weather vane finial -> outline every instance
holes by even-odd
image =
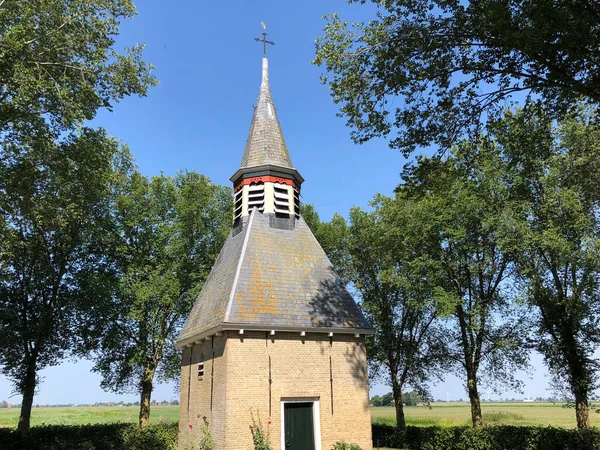
[[[266,26],[263,21],[262,23],[261,21],[261,25],[264,31],[262,32],[263,37],[262,39],[255,37],[254,40],[263,43],[263,57],[267,58],[266,57],[266,52],[267,44],[274,45],[275,45],[275,43],[266,39],[267,35],[266,30]]]

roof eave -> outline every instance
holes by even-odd
[[[263,331],[268,332],[272,331],[282,333],[306,333],[327,334],[331,333],[336,334],[373,335],[376,331],[371,328],[328,327],[318,327],[286,326],[276,325],[270,326],[262,324],[226,323],[222,323],[212,328],[183,339],[179,340],[175,343],[176,348],[181,348],[193,345],[213,336],[221,334],[226,331],[237,331],[241,330],[248,331]]]
[[[249,177],[261,175],[266,172],[271,173],[271,172],[280,173],[284,175],[291,175],[300,186],[305,180],[295,168],[289,168],[276,165],[266,164],[264,165],[260,165],[248,167],[243,167],[239,169],[230,177],[230,181],[234,183],[244,176]]]

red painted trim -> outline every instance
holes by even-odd
[[[299,190],[299,188],[293,180],[274,176],[270,175],[264,175],[266,176],[254,177],[244,179],[234,187],[234,193],[238,192],[244,185],[250,185],[254,183],[264,183],[269,182],[289,185],[294,187],[294,189]]]

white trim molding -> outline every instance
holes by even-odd
[[[248,223],[240,256],[234,277],[234,279],[229,297],[228,303],[224,320],[224,322],[228,322],[232,307],[233,300],[239,277],[242,264],[244,260],[250,234],[250,230],[252,226],[255,215],[259,211],[254,207],[250,214],[250,218]]]
[[[374,329],[340,328],[322,327],[275,326],[252,324],[222,323],[203,332],[195,334],[189,337],[176,342],[176,348],[182,348],[191,343],[192,344],[197,340],[213,336],[222,336],[225,331],[235,331],[238,335],[240,330],[247,332],[256,331],[269,332],[272,337],[277,333],[297,333],[303,337],[308,337],[309,334],[325,334],[331,337],[338,335],[353,335],[358,338],[362,335],[366,336],[374,334]]]

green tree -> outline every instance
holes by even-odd
[[[313,205],[306,204],[302,206],[302,216],[332,263],[337,273],[348,282],[348,264],[347,237],[347,227],[346,220],[340,214],[336,213],[328,223],[321,220]]]
[[[98,317],[92,306],[108,296],[112,266],[103,249],[110,226],[108,216],[113,170],[128,160],[119,156],[118,145],[102,131],[82,128],[84,121],[92,119],[99,108],[109,108],[120,99],[133,94],[145,95],[149,86],[156,84],[151,65],[142,60],[142,45],[119,53],[112,48],[121,22],[136,13],[130,0],[51,0],[45,1],[23,0],[19,1],[0,1],[0,229],[0,336],[3,351],[0,357],[0,367],[15,383],[17,391],[23,394],[19,431],[28,432],[30,413],[39,369],[56,363],[74,351],[84,351],[92,346]]]
[[[536,341],[537,348],[543,356],[550,373],[565,397],[574,398],[578,428],[589,428],[589,397],[598,386],[598,373],[600,363],[596,355],[600,340],[598,325],[600,321],[600,188],[600,129],[597,110],[582,108],[557,126],[540,104],[508,114],[490,127],[490,133],[502,148],[506,162],[506,178],[511,180],[512,188],[524,201],[526,206],[520,221],[514,228],[518,237],[518,267],[527,297],[538,310]]]
[[[422,403],[422,398],[418,391],[414,390],[412,391],[403,393],[403,399],[406,406],[416,406],[420,403]]]
[[[375,407],[379,407],[382,406],[382,401],[383,403],[381,396],[376,395],[371,398],[371,405]]]
[[[380,406],[393,406],[394,402],[394,397],[393,393],[390,392],[382,396],[382,405]]]
[[[405,429],[403,390],[409,385],[417,388],[424,393],[428,393],[428,383],[433,379],[440,378],[447,353],[444,335],[436,322],[440,317],[440,310],[434,296],[434,284],[427,278],[419,260],[414,261],[406,220],[410,220],[410,212],[412,205],[409,201],[404,203],[383,197],[379,197],[373,202],[374,212],[366,212],[357,208],[352,208],[345,246],[349,254],[347,269],[348,277],[356,291],[362,307],[376,332],[370,340],[368,352],[372,376],[376,377],[381,375],[392,388],[393,398],[396,411],[396,422],[399,429]]]
[[[583,99],[595,104],[600,103],[600,2],[584,0],[539,1],[535,0],[394,0],[388,1],[372,0],[377,6],[375,18],[367,23],[349,24],[336,15],[329,16],[323,36],[317,38],[315,63],[325,68],[324,83],[329,84],[334,102],[341,105],[340,114],[352,129],[352,138],[359,143],[380,136],[391,138],[390,145],[409,153],[417,147],[436,144],[447,150],[468,132],[472,138],[478,135],[481,116],[491,117],[518,93],[540,97],[554,114],[570,110],[575,101]]]
[[[373,204],[376,211],[369,213],[357,208],[351,209],[349,226],[341,215],[335,214],[330,222],[322,222],[312,205],[304,205],[302,214],[338,272],[355,291],[363,309],[377,333],[368,342],[368,354],[372,378],[382,376],[394,390],[390,398],[376,399],[379,406],[395,406],[398,429],[405,429],[402,390],[409,384],[420,389],[424,393],[428,393],[428,380],[438,378],[441,372],[441,363],[445,360],[446,350],[443,334],[435,322],[440,314],[433,293],[434,284],[422,282],[423,269],[413,262],[407,241],[406,225],[400,222],[410,217],[408,203],[401,204],[384,197],[377,197]]]
[[[482,426],[482,419],[479,390],[481,382],[486,382],[492,386],[517,388],[522,384],[515,376],[515,370],[527,367],[528,357],[523,347],[527,328],[527,311],[516,302],[512,284],[514,280],[515,256],[510,250],[514,245],[514,233],[510,226],[520,211],[521,202],[513,201],[508,184],[502,174],[502,160],[497,146],[483,139],[475,143],[461,142],[448,157],[419,158],[417,162],[407,167],[403,175],[404,184],[397,187],[397,196],[402,202],[405,196],[415,202],[407,226],[413,227],[413,237],[422,236],[412,246],[414,257],[421,260],[429,275],[424,276],[438,284],[436,299],[452,312],[454,325],[446,330],[451,343],[450,355],[458,365],[458,374],[463,378],[471,405],[472,422],[474,427]]]
[[[321,224],[320,216],[319,215],[312,204],[302,204],[301,209],[301,213],[302,217],[305,221],[313,233],[314,234],[318,233],[318,230]]]
[[[55,137],[61,132],[94,117],[99,108],[111,108],[116,101],[132,94],[145,95],[149,86],[156,84],[151,65],[142,60],[142,45],[137,45],[119,53],[113,48],[121,21],[135,16],[135,8],[131,0],[46,0],[0,1],[0,104],[0,133],[4,138],[19,139],[23,135],[50,134]]]
[[[148,424],[153,383],[156,376],[162,381],[178,376],[180,368],[180,356],[174,345],[178,333],[207,277],[231,226],[231,193],[229,189],[212,183],[208,178],[193,172],[181,172],[176,177],[156,176],[149,179],[135,171],[126,182],[117,196],[115,213],[119,239],[116,250],[120,279],[114,301],[109,305],[112,312],[104,333],[94,369],[103,376],[102,387],[116,392],[133,391],[140,393],[140,428]]]
[[[83,129],[80,134],[71,134],[60,142],[37,137],[25,143],[4,145],[0,154],[0,308],[0,365],[2,372],[13,381],[16,391],[23,395],[18,429],[22,432],[28,432],[35,390],[39,383],[38,372],[45,367],[56,365],[69,355],[86,350],[90,341],[84,337],[94,334],[95,305],[109,295],[114,278],[111,261],[105,256],[105,246],[109,240],[110,226],[110,190],[116,179],[114,171],[128,158],[114,139],[108,138],[103,130]]]

